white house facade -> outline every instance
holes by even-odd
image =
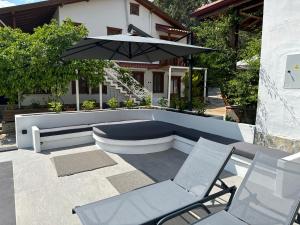
[[[176,40],[182,38],[180,42],[187,43],[186,35],[189,33],[183,26],[172,19],[153,4],[147,0],[90,0],[86,1],[74,0],[65,0],[63,4],[57,4],[49,20],[54,18],[61,23],[67,19],[71,19],[74,23],[82,24],[89,30],[89,37],[119,34],[128,34],[128,27],[133,27],[138,29],[155,38],[171,40]],[[171,80],[170,91],[173,95],[183,96],[184,86],[182,79],[186,72],[183,68],[179,70],[173,69],[171,79],[169,77],[169,70],[170,66],[185,66],[182,59],[175,59],[163,62],[157,62],[152,64],[133,62],[118,62],[119,65],[127,68],[133,72],[133,77],[145,87],[152,95],[154,104],[156,104],[158,99],[162,97],[168,98],[169,80]],[[88,99],[95,99],[99,104],[99,88],[93,89],[87,86],[86,81],[79,81],[80,103]],[[113,97],[117,97],[120,103],[129,97],[113,87],[109,85],[104,85],[102,89],[103,101],[104,102]],[[33,95],[27,95],[22,102],[23,105],[29,105],[33,103],[45,104],[51,95],[43,94],[35,94]],[[72,82],[66,95],[62,97],[64,104],[76,104],[75,82]],[[36,5],[44,3],[36,3],[32,4],[28,4],[31,10],[35,10]],[[53,8],[55,6],[45,4],[43,7]],[[15,9],[15,15],[22,12]],[[18,16],[14,18],[18,23]],[[17,27],[19,24],[11,24]],[[51,0],[45,2],[56,2]],[[1,18],[1,9],[0,11],[0,20]]]

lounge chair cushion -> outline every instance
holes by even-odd
[[[184,138],[186,138],[194,141],[198,141],[200,137],[219,143],[225,144],[229,144],[233,143],[238,142],[237,140],[228,138],[213,134],[208,133],[194,129],[190,128],[182,127],[183,126],[174,125],[174,134],[175,134]]]
[[[229,145],[236,147],[235,148],[235,154],[239,155],[252,160],[257,152],[262,152],[266,154],[272,155],[274,157],[278,158],[283,158],[290,155],[289,153],[280,150],[268,148],[261,146],[244,142],[237,142]]]
[[[54,128],[40,129],[40,137],[52,136],[66,134],[77,133],[79,132],[92,131],[92,127],[89,125],[79,125],[77,126],[72,126],[64,127]]]
[[[247,224],[231,215],[231,214],[223,210],[217,213],[211,215],[196,223],[193,225],[247,225]]]
[[[139,225],[166,214],[185,206],[195,202],[196,197],[171,181],[169,180],[158,183],[117,196],[99,201],[75,208],[75,212],[80,218],[83,225]]]
[[[112,124],[100,125],[93,128],[94,134],[101,137],[106,138],[118,140],[139,140],[152,139],[161,138],[173,135],[173,125],[171,124],[158,121],[147,121],[145,122],[141,122],[121,124]]]

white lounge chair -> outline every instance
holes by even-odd
[[[294,223],[299,208],[300,198],[300,164],[297,163],[275,158],[261,153],[257,153],[255,158],[245,177],[235,195],[229,208],[225,210],[210,215],[193,224],[195,225],[290,225]],[[186,210],[181,210],[162,219],[157,225],[160,225],[180,214],[181,214]]]
[[[110,198],[102,200],[82,206],[73,208],[73,212],[78,215],[83,225],[127,225],[150,224],[154,224],[164,216],[198,202],[203,198],[208,196],[229,159],[234,149],[228,146],[203,139],[199,140],[190,154],[173,180],[169,180],[148,186]],[[235,191],[234,187],[228,188],[222,181],[221,183],[224,190],[219,193],[219,195]]]

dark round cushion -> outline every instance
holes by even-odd
[[[142,140],[162,138],[168,136],[173,135],[174,131],[173,125],[171,124],[158,121],[144,121],[142,122],[124,123],[100,125],[93,128],[94,134],[100,137],[117,140]]]

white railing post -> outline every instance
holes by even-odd
[[[103,88],[102,83],[99,83],[99,101],[100,107],[98,108],[102,109],[103,102],[103,98],[102,89]]]
[[[75,81],[76,85],[76,105],[77,111],[80,111],[80,104],[79,89],[79,81],[77,80]]]
[[[208,101],[207,100],[207,69],[203,70],[205,71],[204,76],[204,93],[203,98],[204,96],[204,102]]]
[[[168,82],[168,107],[170,107],[171,97],[171,78],[172,68],[170,65],[169,70],[169,74],[167,75],[169,75],[168,80],[169,84]]]

